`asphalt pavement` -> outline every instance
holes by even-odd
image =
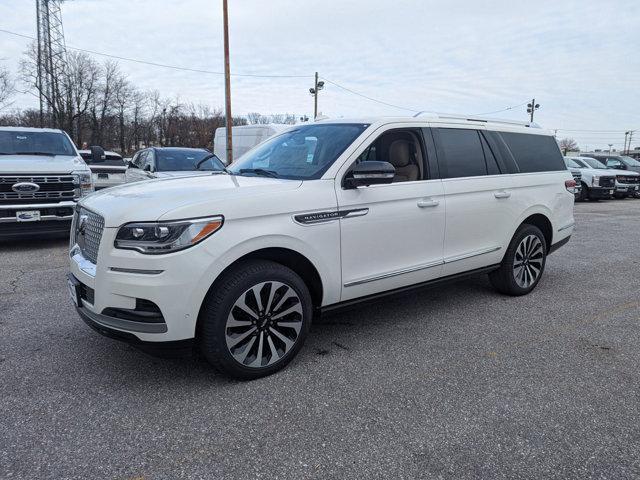
[[[482,479],[617,479],[640,478],[640,304],[638,299],[640,255],[640,199],[576,204],[577,229],[570,243],[549,257],[544,277],[534,293],[516,299],[495,294],[484,275],[331,315],[314,324],[303,351],[284,372],[252,382],[231,381],[217,374],[200,358],[163,360],[94,333],[76,315],[66,291],[67,240],[0,243],[0,479]]]

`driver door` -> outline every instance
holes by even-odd
[[[441,275],[443,262],[443,244],[445,221],[445,202],[442,183],[438,176],[433,142],[428,129],[423,129],[410,125],[405,128],[399,125],[381,128],[350,157],[336,178],[336,190],[340,219],[342,283],[342,301],[404,287],[434,279]],[[389,161],[397,169],[393,183],[353,188],[345,187],[344,179],[355,163],[369,160]],[[409,146],[409,158],[404,154],[398,156],[399,151],[406,152],[407,148],[396,148],[398,142],[406,142]]]

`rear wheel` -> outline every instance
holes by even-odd
[[[303,280],[293,271],[277,263],[269,261],[253,261],[241,265],[221,278],[205,301],[201,317],[201,346],[206,359],[227,376],[243,379],[253,379],[272,374],[286,366],[302,347],[311,323],[312,307],[311,297]]]
[[[490,281],[495,288],[502,293],[515,296],[527,294],[535,288],[543,273],[546,261],[547,246],[544,236],[538,227],[524,223],[516,232],[506,252],[499,269],[494,271],[489,274]]]

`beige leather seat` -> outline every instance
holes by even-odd
[[[414,163],[412,163],[410,141],[398,139],[392,142],[389,148],[389,161],[395,168],[395,173],[394,182],[413,181],[417,181],[419,178],[419,167]]]

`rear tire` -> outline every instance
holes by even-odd
[[[547,248],[546,241],[540,229],[533,225],[524,224],[519,227],[511,241],[499,268],[489,274],[489,278],[495,289],[504,294],[515,296],[525,295],[532,291],[537,285],[543,273],[546,262]]]
[[[305,283],[296,273],[280,264],[264,260],[256,260],[243,263],[225,274],[217,281],[205,300],[200,315],[200,343],[203,354],[212,365],[225,375],[234,378],[248,380],[270,375],[283,368],[294,358],[303,345],[310,327],[313,310],[311,296]]]
[[[588,188],[585,183],[581,183],[582,188],[581,189],[578,199],[580,201],[584,201],[588,200],[589,197]]]

